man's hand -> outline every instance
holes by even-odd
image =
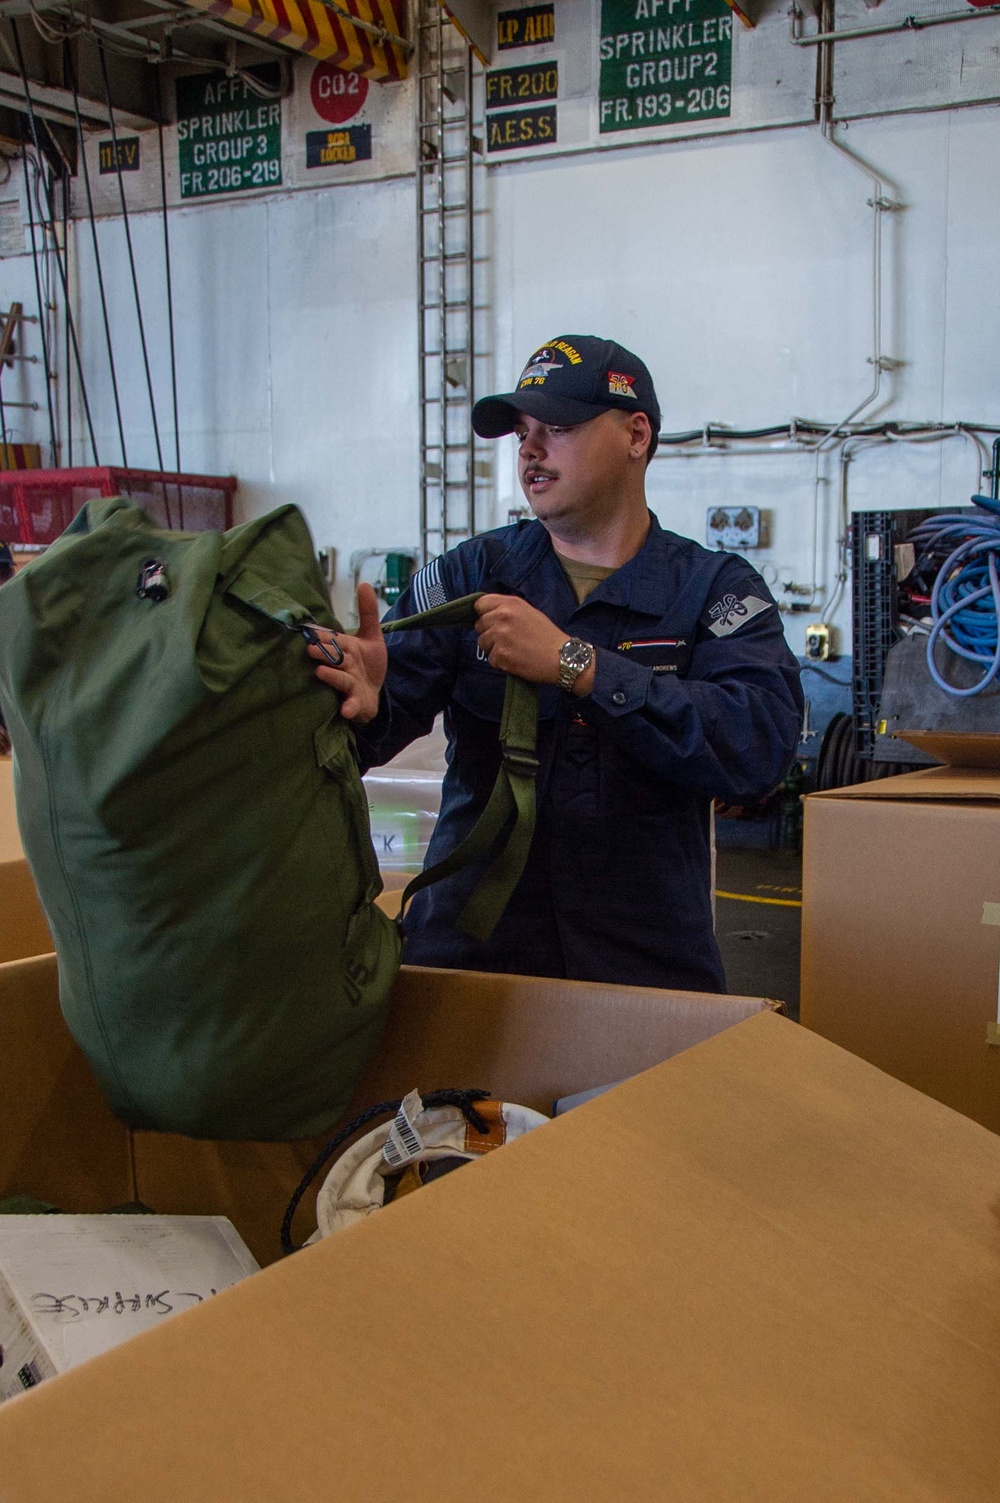
[[[363,725],[374,719],[378,711],[380,690],[386,675],[388,658],[385,640],[379,624],[379,604],[371,584],[363,583],[357,588],[359,626],[356,634],[334,633],[321,628],[319,635],[323,642],[334,641],[344,655],[344,662],[337,668],[330,666],[319,647],[311,644],[306,651],[319,663],[315,676],[342,694],[341,713],[346,720],[356,719]]]
[[[483,596],[476,604],[478,619],[476,629],[481,647],[491,666],[535,683],[559,683],[560,651],[571,635],[555,625],[542,613],[520,597],[489,594]],[[592,664],[577,680],[573,691],[579,696],[591,691],[595,671]]]

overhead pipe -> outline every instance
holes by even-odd
[[[822,46],[829,43],[867,38],[873,36],[917,32],[933,27],[998,16],[1000,12],[1000,5],[996,5],[924,17],[909,15],[900,22],[881,24],[869,27],[821,30],[815,34],[809,35],[802,32],[803,13],[797,5],[793,4],[789,12],[790,26],[790,39],[797,47]]]

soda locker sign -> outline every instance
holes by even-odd
[[[599,133],[633,130],[729,116],[731,104],[732,13],[724,0],[601,0]]]
[[[281,101],[262,98],[241,77],[220,75],[180,78],[176,81],[178,156],[181,198],[188,199],[277,186],[281,184]],[[272,64],[250,70],[264,83],[277,84],[280,70]]]

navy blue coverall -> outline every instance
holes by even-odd
[[[477,591],[519,594],[562,628],[597,647],[594,691],[579,699],[549,684],[540,688],[538,823],[526,870],[490,941],[478,942],[459,931],[455,921],[485,865],[464,870],[416,895],[407,914],[404,960],[409,963],[709,991],[725,990],[725,977],[713,930],[710,882],[710,810],[712,798],[751,803],[781,782],[799,741],[803,704],[797,664],[785,642],[779,613],[762,580],[741,556],[707,550],[661,528],[654,516],[644,547],[579,604],[542,524],[534,520],[479,535],[421,569],[390,614],[398,617]],[[357,731],[363,769],[388,761],[443,714],[449,749],[440,813],[426,865],[445,857],[469,831],[485,805],[500,767],[498,732],[506,676],[486,663],[474,631],[436,630],[391,634],[387,677],[377,718]]]

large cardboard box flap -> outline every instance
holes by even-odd
[[[0,1413],[0,1488],[5,1503],[135,1503],[304,1503],[494,1499],[633,1499],[944,1503],[995,1498],[1000,1467],[1000,1221],[1000,1140],[807,1031],[766,1013],[744,1022],[162,1327],[6,1405]]]
[[[931,802],[974,802],[995,806],[1000,800],[1000,774],[985,767],[963,766],[941,766],[811,794],[806,801],[806,806],[834,801]]]
[[[4,1063],[5,1132],[0,1134],[0,1194],[30,1194],[75,1212],[97,1211],[136,1198],[161,1213],[228,1215],[260,1262],[269,1263],[279,1255],[279,1227],[290,1196],[327,1137],[288,1143],[220,1142],[143,1131],[129,1132],[109,1110],[81,1053],[68,1034],[59,1007],[56,957],[50,955],[0,966],[0,1058]],[[401,1098],[414,1088],[476,1087],[549,1113],[555,1098],[632,1075],[773,1005],[761,999],[681,993],[560,980],[404,967],[397,978],[387,1031],[347,1114],[349,1118],[381,1101]],[[300,1212],[303,1239],[310,1230],[311,1195]]]
[[[0,756],[0,963],[49,952],[52,948],[52,941],[38,898],[33,878],[25,858],[16,819],[13,789],[13,765],[10,758]]]
[[[993,732],[973,731],[960,732],[939,730],[903,730],[895,733],[896,738],[905,742],[952,767],[1000,770],[1000,735]]]

